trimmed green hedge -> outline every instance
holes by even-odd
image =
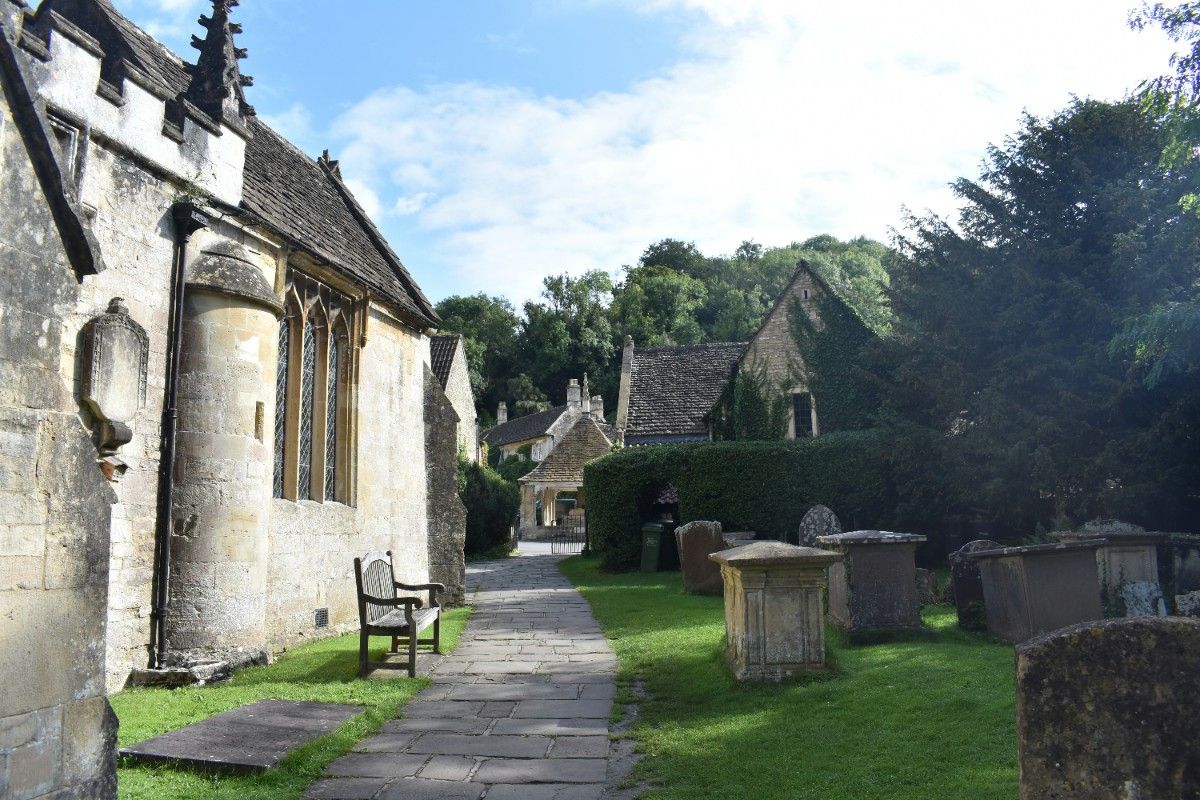
[[[460,460],[459,467],[460,496],[467,510],[465,554],[469,556],[490,554],[508,542],[511,526],[519,510],[519,490],[517,484],[507,480],[489,466]]]
[[[679,498],[679,521],[719,520],[726,530],[755,530],[760,537],[795,541],[802,516],[816,503],[831,507],[847,529],[893,526],[897,504],[881,437],[876,431],[854,431],[784,442],[713,442],[623,449],[587,464],[584,472],[589,538],[605,570],[621,570],[633,568],[640,558],[640,525],[651,516],[653,503],[667,483],[676,486]]]

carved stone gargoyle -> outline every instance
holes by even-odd
[[[137,412],[145,406],[149,341],[145,329],[131,318],[123,298],[112,298],[106,313],[92,319],[84,326],[82,334],[82,399],[98,422],[99,462],[109,480],[117,480],[126,469],[126,462],[117,455],[117,451],[132,439],[131,425]]]

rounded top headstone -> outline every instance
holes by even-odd
[[[819,537],[842,533],[840,522],[832,510],[822,505],[816,505],[807,512],[800,523],[799,534],[799,542],[801,546],[814,547]]]

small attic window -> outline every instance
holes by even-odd
[[[803,289],[803,299],[807,300],[810,299],[810,293],[809,289]]]
[[[55,115],[48,115],[51,131],[57,143],[62,159],[61,164],[64,177],[73,184],[77,182],[77,171],[80,131],[78,127]]]

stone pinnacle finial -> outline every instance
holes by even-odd
[[[208,31],[204,38],[192,36],[192,44],[200,53],[192,72],[192,80],[186,96],[188,100],[215,119],[242,124],[247,117],[254,116],[255,111],[246,101],[243,88],[253,85],[253,79],[240,73],[238,61],[247,57],[247,50],[235,46],[233,36],[242,32],[242,25],[229,21],[231,10],[239,5],[238,0],[213,0],[212,16],[201,15],[198,23]]]

